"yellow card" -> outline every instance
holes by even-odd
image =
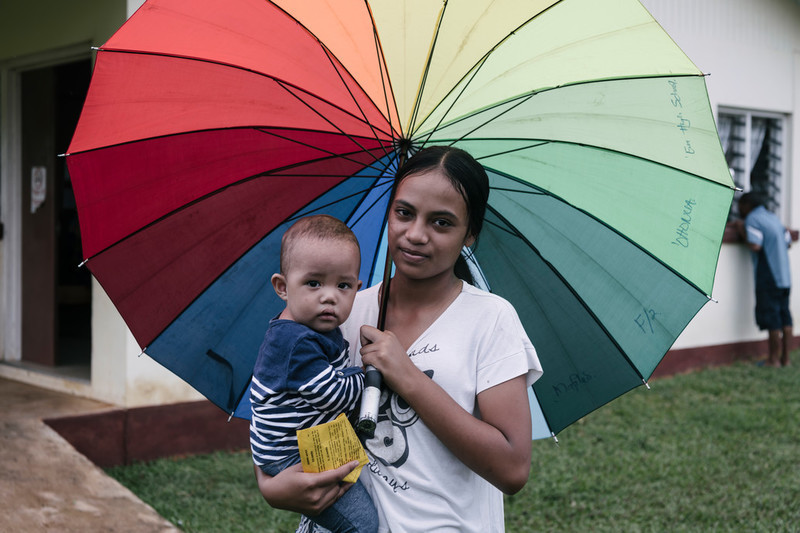
[[[355,432],[347,418],[344,414],[340,414],[334,421],[297,431],[298,443],[301,461],[304,472],[316,473],[337,468],[354,460],[359,460],[359,466],[344,478],[345,482],[355,483],[364,465],[369,462],[366,454]]]

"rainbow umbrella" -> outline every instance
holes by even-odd
[[[361,277],[366,286],[380,281],[383,268],[385,221],[388,196],[399,160],[430,144],[456,145],[470,152],[485,166],[492,184],[486,225],[472,257],[480,285],[511,300],[536,347],[546,373],[530,391],[535,438],[550,435],[649,378],[678,335],[709,298],[733,186],[719,142],[703,75],[636,0],[381,1],[349,0],[148,0],[98,52],[90,89],[67,158],[77,200],[86,264],[111,298],[144,351],[229,413],[249,417],[247,390],[253,363],[267,323],[282,307],[268,280],[278,268],[279,237],[294,219],[311,213],[328,213],[348,222],[364,249]]]

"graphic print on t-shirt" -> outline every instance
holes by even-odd
[[[411,426],[419,420],[418,415],[401,397],[391,390],[384,388],[381,394],[378,416],[374,437],[366,441],[366,447],[378,461],[386,465],[397,467],[402,466],[407,460],[409,453],[406,429]],[[428,370],[424,372],[431,380],[434,374],[433,370]]]

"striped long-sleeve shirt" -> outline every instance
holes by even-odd
[[[250,391],[252,411],[250,430],[250,441],[254,462],[259,466],[288,457],[297,452],[296,431],[333,420],[342,412],[348,413],[355,407],[363,387],[363,374],[359,367],[348,367],[349,361],[348,344],[338,328],[328,333],[319,333],[301,324],[289,320],[273,319],[260,349],[253,375]]]

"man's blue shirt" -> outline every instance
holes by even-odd
[[[789,259],[787,251],[790,240],[789,232],[785,228],[777,216],[762,206],[758,206],[751,211],[745,219],[745,226],[747,233],[747,242],[761,246],[761,252],[753,254],[753,261],[757,286],[759,281],[764,279],[763,273],[759,274],[758,268],[759,262],[759,255],[763,253],[775,284],[779,288],[790,288],[791,283]]]

